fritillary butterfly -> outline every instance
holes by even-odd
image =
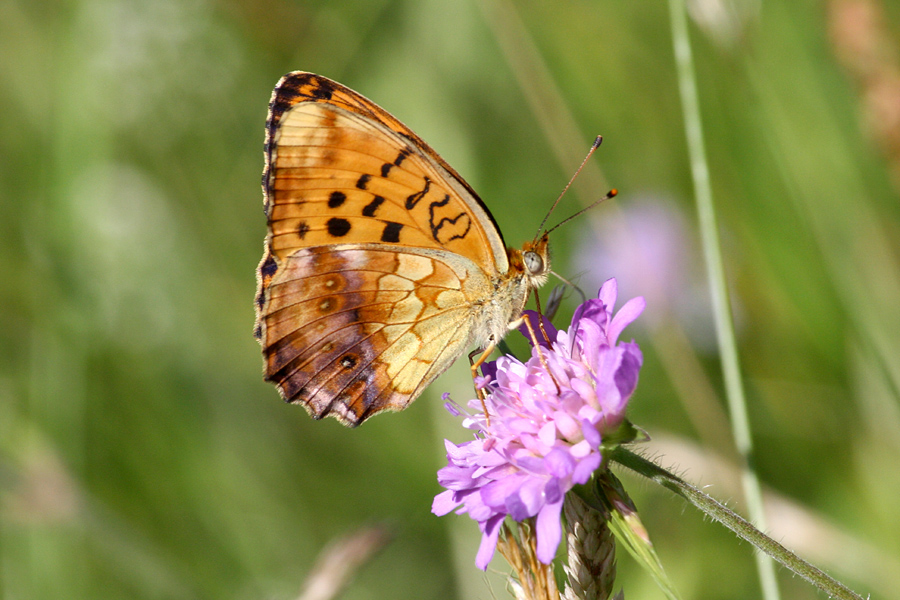
[[[458,173],[412,131],[383,109],[355,92],[322,76],[296,71],[280,79],[269,105],[262,184],[269,231],[258,273],[256,336],[263,349],[266,379],[273,382],[287,401],[303,405],[315,419],[331,416],[352,427],[382,410],[403,410],[470,346],[493,347],[519,320],[530,291],[544,284],[550,269],[546,234],[518,249],[507,248],[490,211]]]

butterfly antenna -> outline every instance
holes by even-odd
[[[536,240],[541,236],[541,232],[552,213],[564,195],[570,187],[596,149],[602,144],[602,135],[598,135],[592,145],[588,153],[581,164],[562,191],[547,213],[539,227],[535,239]]]
[[[596,200],[588,206],[579,211],[556,225],[545,232],[547,235],[564,224],[581,215],[604,201],[614,197],[619,193],[616,188],[609,190],[606,195]]]

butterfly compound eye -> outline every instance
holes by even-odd
[[[523,253],[523,259],[526,267],[531,275],[543,273],[544,269],[544,262],[540,255],[532,251],[527,251]]]

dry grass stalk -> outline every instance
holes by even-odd
[[[536,557],[536,538],[533,519],[529,519],[517,524],[518,536],[504,524],[497,548],[513,568],[509,579],[511,588],[517,600],[561,600],[553,572],[552,565],[544,565]]]

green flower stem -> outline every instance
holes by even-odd
[[[828,597],[843,600],[864,600],[860,596],[816,567],[802,559],[776,541],[761,532],[745,519],[719,502],[683,480],[654,463],[620,446],[611,453],[611,460],[650,479],[682,497],[699,509],[705,514],[728,528],[741,538],[826,593]]]
[[[766,528],[761,496],[761,487],[755,472],[751,469],[753,452],[751,433],[742,383],[727,286],[718,236],[718,228],[714,210],[708,165],[704,146],[702,124],[684,0],[669,0],[674,50],[684,120],[707,273],[710,284],[714,316],[730,418],[736,447],[743,460],[742,478],[745,499],[751,519],[761,528]],[[778,600],[780,596],[773,564],[760,554],[756,557],[763,595],[768,600]]]

